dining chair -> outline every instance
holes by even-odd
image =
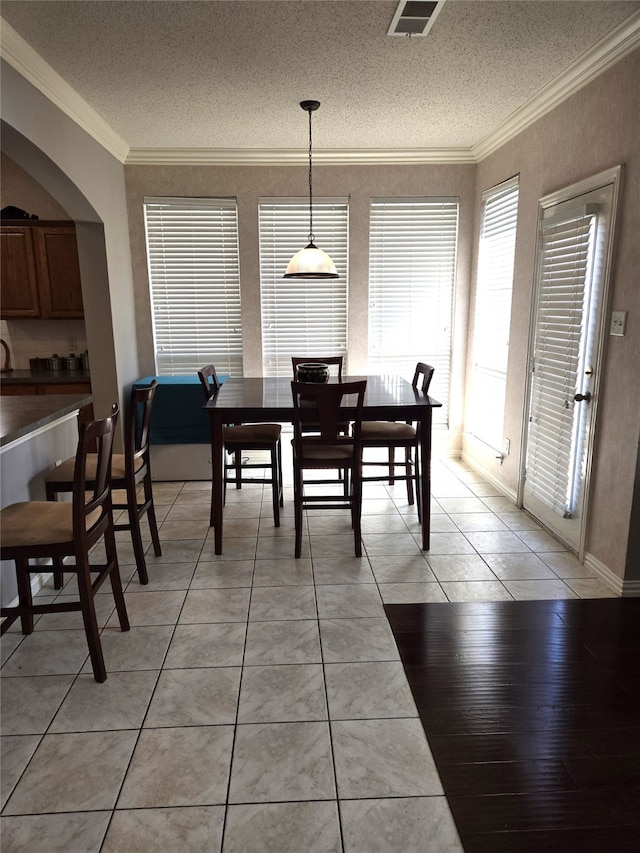
[[[124,454],[113,454],[111,479],[113,508],[124,513],[114,525],[115,532],[130,531],[139,579],[142,585],[148,584],[148,574],[145,557],[145,552],[140,523],[143,517],[147,516],[155,556],[162,555],[153,497],[149,437],[153,402],[158,384],[154,379],[148,387],[132,388],[126,421]],[[74,459],[70,458],[55,468],[44,478],[47,500],[55,500],[59,494],[72,491],[74,483]],[[95,464],[95,458],[91,453],[88,460],[89,484]],[[58,589],[62,584],[62,579],[56,576],[56,585]],[[137,494],[141,484],[142,494]]]
[[[71,502],[35,501],[11,504],[0,512],[0,559],[15,561],[18,591],[18,605],[0,609],[2,617],[6,617],[0,629],[2,635],[19,616],[23,635],[34,632],[34,615],[73,611],[81,611],[95,680],[103,683],[107,678],[96,615],[94,597],[107,577],[110,581],[121,630],[128,631],[129,625],[118,565],[112,507],[111,470],[113,439],[118,410],[116,405],[110,417],[81,424],[75,461]],[[49,559],[57,566],[72,557],[74,564],[64,563],[64,570],[76,573],[79,595],[76,601],[33,604],[30,574],[43,572],[42,559]],[[90,564],[89,552],[102,538],[104,542],[105,564]],[[96,573],[95,581],[91,579],[91,573]]]
[[[418,518],[421,518],[420,489],[419,433],[415,426],[409,422],[366,421],[362,424],[363,468],[371,466],[385,466],[388,472],[383,476],[363,475],[363,482],[373,482],[388,481],[391,486],[397,480],[406,481],[408,503],[412,506],[417,499]],[[418,361],[411,384],[415,392],[427,395],[434,371],[432,366]],[[387,449],[387,460],[366,459],[366,449]],[[404,461],[395,462],[395,449],[404,449]],[[396,473],[396,468],[401,466],[405,469],[403,474]],[[414,482],[416,498],[414,500]]]
[[[295,558],[302,557],[302,542],[303,510],[324,509],[350,509],[354,538],[355,555],[359,558],[362,554],[361,529],[362,493],[362,456],[361,433],[363,404],[367,381],[362,380],[353,382],[323,384],[291,382],[294,413],[293,461],[295,536]],[[316,490],[318,480],[313,480],[314,492],[307,495],[305,471],[332,470],[350,472],[350,487],[348,495],[342,489],[333,493],[326,491],[320,495]],[[340,429],[344,420],[342,404],[345,397],[355,397],[355,413],[351,434],[345,435]],[[313,424],[315,431],[312,435],[305,431],[305,425]],[[341,485],[341,480],[335,480],[336,485]]]
[[[306,363],[319,363],[329,365],[330,375],[332,366],[336,368],[335,372],[338,382],[342,382],[342,375],[344,358],[343,354],[338,356],[321,357],[311,356],[302,357],[298,356],[292,356],[292,363],[294,380],[298,381],[297,370],[298,365]]]
[[[280,527],[280,509],[283,505],[283,487],[281,445],[281,425],[269,423],[253,423],[226,425],[223,429],[224,450],[233,457],[233,462],[224,461],[224,494],[226,499],[226,484],[235,484],[237,489],[241,489],[242,484],[270,484],[272,488],[272,498],[274,525]],[[221,385],[214,366],[210,364],[197,371],[207,400],[217,394]],[[270,455],[270,465],[263,462],[242,462],[244,451],[268,451]],[[246,477],[242,473],[248,469],[265,469],[270,467],[271,477],[258,478]],[[214,496],[212,491],[211,515],[210,524],[214,525]],[[233,476],[229,476],[229,471],[233,471]]]
[[[307,363],[328,365],[329,371],[329,376],[334,375],[338,382],[342,382],[344,355],[337,356],[325,356],[321,357],[311,356],[302,357],[298,356],[292,356],[293,377],[295,381],[300,381],[298,375],[298,365]],[[341,478],[343,483],[344,494],[348,496],[349,490],[349,484],[348,471],[344,470],[341,474]],[[340,425],[340,431],[346,435],[349,433],[350,425],[350,421],[343,421]],[[303,426],[303,431],[308,432],[317,432],[317,427],[310,423]],[[332,373],[332,368],[336,369]]]

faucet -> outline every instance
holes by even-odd
[[[0,339],[0,343],[3,346],[5,353],[4,367],[0,368],[0,372],[3,373],[12,371],[11,362],[11,358],[9,348],[5,341],[2,339]]]

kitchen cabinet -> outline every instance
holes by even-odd
[[[1,227],[1,284],[0,317],[6,319],[21,317],[37,317],[47,319],[80,318],[84,316],[75,227],[73,223],[34,221],[9,223],[5,220]]]

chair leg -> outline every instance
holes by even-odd
[[[88,558],[84,553],[76,562],[77,579],[81,608],[87,641],[95,680],[100,683],[104,682],[107,677],[99,634],[95,609],[94,595],[91,582]]]
[[[355,556],[359,558],[362,554],[361,524],[362,502],[362,480],[361,473],[358,475],[356,471],[352,471],[352,525],[354,533],[354,538]]]
[[[128,498],[128,508],[129,524],[133,547],[138,574],[140,583],[144,585],[148,584],[148,575],[140,526],[140,518],[135,493]]]
[[[54,589],[59,590],[63,588],[64,584],[64,579],[63,562],[61,558],[57,557],[53,559],[53,565],[54,569],[53,573],[54,585]]]
[[[295,557],[300,559],[302,550],[302,534],[303,518],[302,495],[303,486],[302,481],[302,471],[296,471],[294,462],[294,506],[295,528]]]
[[[148,506],[147,511],[147,515],[155,556],[161,556],[162,552],[159,538],[158,529],[153,498],[152,486],[150,477],[148,474],[144,480],[144,486],[145,502]]]
[[[279,490],[279,503],[280,507],[284,507],[284,490],[282,468],[282,457],[281,442],[278,438],[277,445],[278,474]]]
[[[389,477],[389,485],[393,485],[395,481],[395,476],[394,478],[395,470],[395,448],[390,446],[388,453]]]
[[[241,468],[242,464],[242,451],[238,450],[234,455],[235,472],[236,482],[236,489],[241,489],[242,485],[242,472]]]
[[[405,450],[405,472],[407,487],[407,496],[409,505],[414,505],[413,472],[412,468],[413,468],[411,448],[407,447]]]
[[[26,558],[15,560],[19,601],[20,607],[29,608],[33,605],[29,570],[28,569],[29,564]],[[33,613],[25,613],[20,616],[21,622],[22,634],[31,634],[34,629],[34,618]]]
[[[414,474],[416,494],[416,501],[418,520],[420,523],[422,520],[421,490],[421,473],[419,461],[419,453],[416,448],[414,467]]]
[[[280,526],[280,483],[278,465],[278,460],[277,441],[271,448],[271,475],[272,499],[274,524],[275,528]]]
[[[129,631],[130,627],[122,586],[115,542],[115,538],[112,532],[106,531],[104,539],[107,565],[110,566],[109,573],[109,577],[119,620],[121,631]]]

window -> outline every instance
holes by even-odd
[[[195,373],[204,364],[213,363],[219,373],[242,376],[242,341],[239,274],[237,212],[235,199],[191,198],[146,198],[144,202],[149,275],[150,279],[156,368],[158,375]]]
[[[502,444],[513,281],[519,186],[517,177],[488,190],[483,194],[482,217],[480,228],[473,350],[473,372],[471,378],[469,416],[470,432],[497,453],[501,452]]]
[[[308,243],[309,213],[308,201],[300,199],[261,199],[259,209],[261,298],[263,366],[264,376],[291,376],[291,356],[313,354],[338,355],[347,353],[348,233],[348,199],[313,199],[313,220],[315,243],[332,257],[339,274],[339,279],[282,279],[291,256]]]
[[[442,409],[434,409],[434,425],[444,426],[448,425],[448,414],[452,318],[458,219],[458,201],[452,198],[389,198],[372,199],[370,217],[369,332],[369,368],[384,373],[399,373],[411,379],[417,361],[429,362],[435,369],[430,394],[442,403]]]

